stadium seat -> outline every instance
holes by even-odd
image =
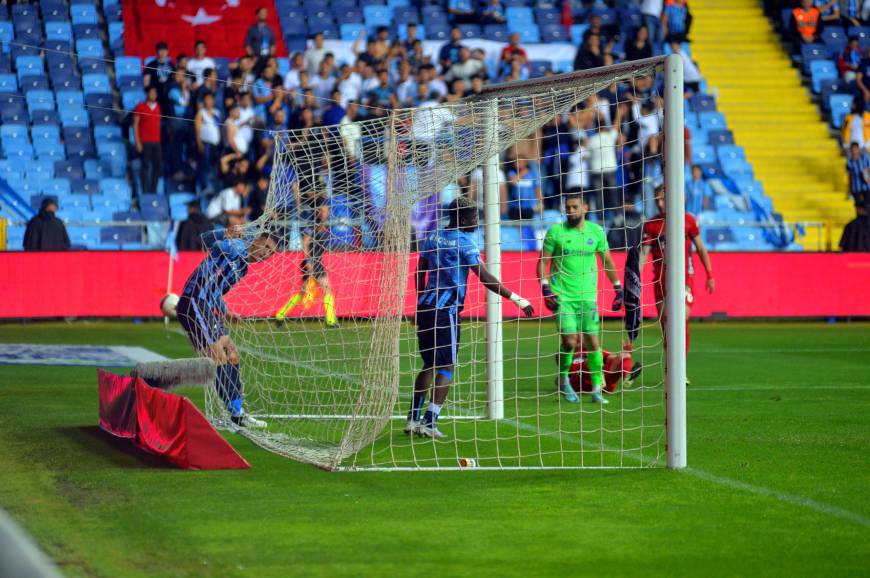
[[[90,120],[87,113],[84,108],[64,107],[59,110],[61,124],[65,127],[73,126],[80,127],[86,127],[90,126]]]
[[[588,24],[573,24],[570,28],[571,43],[578,46],[582,45],[583,36],[585,32],[588,28]]]
[[[94,134],[94,138],[96,141],[109,142],[122,142],[122,131],[120,126],[114,125],[103,125],[101,126],[95,126],[93,130]]]
[[[480,26],[476,24],[459,24],[458,27],[461,31],[463,39],[476,39],[482,37],[482,30]]]
[[[490,24],[483,27],[483,38],[497,42],[507,42],[509,39],[510,33],[505,25]]]
[[[70,7],[70,15],[73,24],[98,24],[98,15],[96,7],[90,4],[75,4]]]
[[[54,99],[54,93],[49,90],[30,90],[26,95],[26,100],[29,111],[46,110],[54,110],[55,106]]]
[[[541,42],[541,34],[537,25],[532,22],[514,22],[508,21],[508,30],[512,33],[519,33],[521,43],[529,44]]]
[[[27,76],[41,76],[45,74],[42,59],[38,56],[28,56],[18,56],[15,61],[16,70],[19,80]]]
[[[51,179],[43,189],[44,194],[52,195],[56,198],[60,198],[71,194],[70,181],[65,178],[54,178],[56,179]]]
[[[85,24],[78,24],[73,27],[73,35],[76,41],[87,39],[96,40],[100,40],[101,36],[99,27],[95,25]]]
[[[126,180],[117,178],[104,178],[99,180],[99,190],[100,194],[109,197],[129,200],[131,197],[131,190],[129,185]]]
[[[83,89],[85,94],[101,93],[102,94],[110,94],[111,90],[109,78],[106,74],[84,74],[82,78]]]
[[[50,91],[50,85],[48,79],[44,76],[25,76],[20,79],[19,84],[19,88],[21,92],[27,93],[34,90],[46,91]]]
[[[71,182],[77,179],[82,179],[84,176],[84,170],[81,161],[71,160],[62,160],[54,162],[54,174],[60,177],[69,178]]]
[[[390,26],[392,18],[392,11],[385,6],[379,5],[367,5],[362,8],[365,23],[370,28],[375,28],[379,26]]]
[[[751,176],[753,173],[751,165],[743,159],[732,159],[723,159],[719,162],[723,172],[727,175],[733,178],[738,175]]]
[[[84,108],[84,94],[80,91],[71,91],[65,90],[63,91],[57,91],[56,96],[57,104],[59,108],[64,107],[75,107]]]
[[[362,11],[355,6],[337,9],[333,7],[336,21],[339,25],[344,24],[362,24],[364,21],[364,17]]]
[[[829,105],[831,110],[832,120],[832,125],[836,128],[841,128],[843,120],[851,111],[852,103],[854,96],[850,94],[832,94],[829,98]]]
[[[123,57],[118,57],[115,61],[115,74],[117,78],[132,77],[142,77],[142,67],[141,60],[137,57],[125,56]]]
[[[144,194],[140,196],[139,203],[142,218],[147,221],[166,221],[169,217],[169,204],[165,195]]]
[[[848,91],[845,82],[841,79],[838,78],[834,79],[825,79],[820,82],[820,100],[823,111],[830,111],[830,105],[829,98],[832,94],[839,93],[847,93]]]
[[[824,44],[813,43],[809,44],[803,44],[801,47],[801,58],[803,65],[803,69],[805,73],[809,73],[809,63],[815,60],[824,59],[828,58],[827,50]]]
[[[80,57],[78,60],[79,69],[83,75],[86,74],[107,74],[108,68],[106,60],[102,58]]]
[[[835,62],[828,60],[812,60],[809,64],[813,92],[817,94],[821,92],[821,80],[837,79],[839,75]]]
[[[716,112],[716,105],[715,98],[711,95],[696,93],[689,100],[689,106],[693,112]]]
[[[734,145],[734,140],[733,133],[729,130],[709,130],[707,139],[710,144],[715,146],[728,145]]]
[[[533,9],[527,6],[509,6],[505,8],[505,16],[509,25],[514,24],[532,23],[535,21]]]
[[[408,24],[400,24],[398,27],[398,38],[403,42],[407,40],[407,34]],[[421,40],[426,40],[426,30],[424,24],[417,24],[416,27],[417,34],[417,38]]]
[[[48,40],[55,40],[69,42],[72,40],[72,27],[69,22],[61,21],[56,21],[54,22],[47,22],[45,26],[46,38]]]
[[[393,11],[393,21],[397,24],[407,24],[411,23],[418,24],[420,21],[420,17],[416,8],[406,7],[396,7]]]
[[[544,60],[532,60],[528,62],[531,78],[535,78],[544,76],[544,74],[552,68],[550,61]]]
[[[450,32],[451,28],[449,24],[440,24],[425,22],[427,27],[427,40],[438,41],[447,41],[450,37]]]
[[[744,151],[742,147],[734,145],[723,145],[716,148],[716,153],[721,165],[726,160],[738,159],[742,160],[746,160]]]
[[[722,113],[716,112],[700,112],[698,115],[699,126],[708,130],[717,129],[726,129],[726,122],[725,117]]]
[[[340,26],[340,36],[342,40],[349,41],[355,41],[361,33],[365,32],[366,28],[366,24],[356,23],[342,23]]]
[[[545,43],[550,43],[565,42],[569,41],[569,34],[566,32],[564,27],[559,24],[554,24],[552,25],[549,24],[545,25],[541,25],[540,30],[541,40]]]
[[[835,59],[841,53],[848,43],[848,38],[842,28],[835,26],[825,26],[821,33],[821,38],[827,49],[828,57]]]
[[[717,161],[715,151],[713,147],[708,145],[694,144],[692,146],[692,163],[695,164],[714,163]]]
[[[77,54],[81,57],[86,58],[103,58],[105,54],[102,42],[96,39],[82,39],[76,41],[75,45]]]
[[[71,180],[71,189],[74,194],[96,195],[100,194],[99,185],[99,180],[92,178],[84,179],[80,178]]]
[[[46,23],[60,21],[68,21],[68,11],[66,3],[62,0],[41,0],[39,4],[42,15],[42,18]]]
[[[5,74],[0,74],[0,91],[7,93],[16,93],[18,90],[18,85],[17,80],[15,75],[7,73],[3,73]]]

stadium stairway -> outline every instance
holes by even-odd
[[[845,160],[835,139],[811,102],[808,93],[757,0],[693,0],[692,54],[711,87],[716,90],[719,109],[726,114],[737,143],[742,145],[758,179],[774,202],[774,208],[787,221],[821,221],[829,224],[830,239],[819,228],[807,227],[805,236],[796,240],[807,250],[826,249],[831,239],[836,245],[844,225],[855,215],[851,203],[846,200]]]

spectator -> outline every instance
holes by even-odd
[[[237,180],[235,184],[220,191],[209,203],[206,210],[206,217],[211,220],[226,227],[244,224],[247,216],[251,211],[250,207],[243,207],[243,202],[248,196],[250,189],[249,184],[243,180]]]
[[[673,41],[670,44],[672,52],[681,56],[684,64],[684,89],[687,94],[694,94],[700,92],[700,83],[703,79],[697,66],[686,53],[682,51],[680,43]]]
[[[263,70],[261,74],[254,83],[252,90],[254,108],[256,115],[262,118],[266,118],[267,114],[267,108],[271,105],[274,98],[273,89],[275,86],[274,79],[275,71],[271,66],[267,66]]]
[[[252,57],[245,55],[240,58],[238,64],[237,68],[233,71],[233,75],[238,78],[238,91],[243,94],[251,91],[253,83],[257,76],[258,72],[255,72],[255,61]]]
[[[323,102],[329,99],[336,85],[336,79],[332,76],[330,66],[328,61],[325,57],[321,62],[319,73],[310,80],[310,85],[315,95],[319,101]]]
[[[528,61],[528,56],[526,50],[520,46],[520,34],[515,32],[510,35],[509,42],[502,50],[500,58],[500,69],[503,70],[510,67],[510,61],[515,58],[519,58],[524,66]]]
[[[500,2],[500,0],[486,0],[483,10],[481,22],[483,24],[504,25],[507,21],[505,11]]]
[[[486,53],[482,48],[476,48],[471,51],[471,58],[479,62],[481,67],[479,74],[480,75],[485,77],[489,77],[489,73],[486,62],[487,58]]]
[[[70,249],[70,241],[64,223],[55,215],[57,208],[57,201],[52,197],[47,197],[42,200],[39,212],[27,223],[23,240],[23,250],[28,251],[65,251]]]
[[[870,216],[868,216],[868,208],[864,206],[860,206],[856,208],[856,218],[848,223],[844,228],[839,245],[840,249],[844,252],[870,252]]]
[[[322,32],[319,32],[313,35],[313,45],[305,51],[304,58],[305,69],[308,70],[310,76],[312,77],[316,75],[320,68],[320,63],[328,50],[324,46],[324,36]]]
[[[222,89],[217,77],[216,69],[208,68],[203,71],[203,81],[199,84],[192,84],[191,88],[194,94],[194,99],[197,105],[201,105],[205,94],[212,94],[215,98],[215,102],[223,102],[220,95]]]
[[[188,217],[180,223],[176,236],[176,246],[179,251],[204,251],[205,247],[200,236],[214,228],[213,223],[200,212],[200,200],[195,200],[187,203]]]
[[[339,124],[347,113],[341,105],[341,93],[336,89],[331,95],[323,113],[321,121],[324,126],[330,126]]]
[[[194,134],[198,153],[196,183],[199,193],[206,194],[214,190],[211,185],[221,139],[220,123],[221,119],[220,113],[214,107],[214,95],[207,93],[203,100],[203,105],[197,113],[194,122]]]
[[[611,223],[607,237],[608,243],[611,250],[627,250],[632,247],[639,247],[641,242],[643,217],[636,209],[633,203],[626,202],[623,206],[621,211],[617,211]]]
[[[408,23],[406,27],[406,38],[403,44],[405,51],[405,56],[412,53],[414,50],[414,44],[419,40],[418,36],[418,29],[416,23]]]
[[[869,46],[864,58],[863,58],[856,71],[855,80],[855,85],[858,90],[857,96],[865,107],[870,101],[870,48]]]
[[[848,43],[839,56],[837,62],[838,70],[841,76],[846,83],[851,83],[855,80],[857,73],[860,69],[863,55],[857,36],[850,36]]]
[[[241,109],[236,105],[229,108],[226,124],[226,140],[227,152],[232,152],[241,157],[247,156],[250,150],[250,141],[246,139],[246,134],[241,132],[242,122],[240,119]]]
[[[462,37],[462,30],[455,26],[451,30],[451,37],[450,42],[444,44],[439,51],[439,62],[442,68],[442,72],[446,72],[453,63],[459,61],[459,52],[462,47],[461,41]]]
[[[471,78],[471,87],[468,93],[469,96],[481,94],[483,90],[484,84],[484,77],[481,75],[477,75]]]
[[[588,18],[588,28],[584,32],[582,40],[585,41],[588,36],[595,35],[599,36],[601,46],[606,47],[605,52],[609,52],[612,48],[612,39],[609,34],[607,34],[602,26],[602,20],[600,15],[596,13],[591,13]]]
[[[184,172],[193,156],[190,150],[191,134],[191,103],[185,70],[179,67],[174,73],[167,92],[167,97],[169,104],[167,112],[170,116],[169,121],[169,142],[168,161],[170,165],[169,172],[173,175],[173,179],[180,180],[184,178]]]
[[[186,68],[189,74],[193,75],[194,79],[192,88],[195,90],[204,82],[204,74],[207,69],[215,70],[217,66],[214,60],[206,55],[207,49],[206,43],[201,40],[197,40],[195,44],[195,57],[188,59]]]
[[[462,80],[465,89],[469,89],[471,84],[471,77],[481,73],[482,66],[482,62],[478,60],[470,58],[471,52],[468,47],[463,46],[459,52],[459,60],[452,65],[445,76],[444,80],[448,83],[452,83],[456,80]]]
[[[169,52],[167,44],[163,42],[156,43],[156,57],[145,64],[143,83],[146,90],[152,87],[158,88],[158,102],[162,109],[168,110],[168,89],[175,69],[169,57]]]
[[[832,25],[837,26],[840,22],[841,16],[838,4],[839,0],[815,0],[814,4],[819,11],[820,12],[821,20],[824,26]]]
[[[140,172],[142,193],[155,193],[162,173],[161,118],[162,113],[158,101],[158,88],[152,85],[147,91],[147,99],[136,106],[133,117],[132,126],[135,147],[141,158],[141,168]]]
[[[408,60],[415,72],[420,70],[419,69],[423,66],[431,63],[431,56],[425,54],[423,42],[420,40],[415,40],[412,45],[412,50],[408,55]]]
[[[436,74],[436,70],[434,65],[429,64],[422,67],[420,73],[421,83],[425,84],[430,94],[433,92],[440,98],[446,97],[448,93],[448,88],[445,82]]]
[[[862,26],[861,18],[862,16],[862,2],[859,0],[838,0],[839,4],[838,9],[839,14],[842,20],[842,25],[846,28]]]
[[[305,62],[303,53],[299,52],[295,52],[290,60],[290,69],[285,76],[284,81],[284,86],[285,90],[290,91],[299,87],[299,72],[305,68]]]
[[[531,219],[543,212],[543,198],[540,178],[536,170],[532,169],[525,158],[517,158],[512,168],[507,171],[508,189],[508,217],[513,220],[522,220]]]
[[[456,23],[475,23],[476,21],[475,6],[473,0],[448,0],[447,5],[449,14],[453,16],[452,21]]]
[[[850,145],[849,157],[847,160],[846,167],[849,177],[850,189],[847,198],[851,197],[856,206],[867,206],[870,199],[868,195],[870,192],[870,155],[855,142]]]
[[[582,70],[600,67],[604,65],[604,60],[603,53],[601,49],[601,36],[593,34],[586,37],[583,45],[577,50],[574,62],[574,70]]]
[[[819,10],[812,5],[813,0],[801,0],[799,6],[793,9],[792,14],[792,28],[794,35],[795,45],[798,46],[803,43],[812,43],[818,41],[820,15]]]
[[[844,150],[848,150],[853,143],[858,144],[861,149],[867,150],[870,146],[870,113],[857,102],[853,102],[851,114],[847,115],[844,120],[841,132],[842,145]]]
[[[584,132],[581,138],[572,138],[573,143],[572,150],[566,159],[567,169],[565,172],[562,185],[567,194],[580,194],[585,190],[589,190],[589,172],[588,161],[590,154],[587,146],[587,141]]]
[[[257,21],[248,29],[245,39],[245,48],[248,55],[255,59],[259,68],[263,67],[266,60],[274,55],[276,47],[276,37],[274,32],[268,24],[268,10],[264,7],[259,7],[256,12]]]
[[[626,61],[631,61],[653,57],[653,49],[649,39],[649,30],[645,25],[641,25],[636,31],[632,40],[626,44],[625,49]]]
[[[663,11],[663,0],[642,0],[641,5],[641,12],[643,19],[648,31],[650,41],[654,55],[661,55],[664,41],[664,34],[661,20]]]
[[[269,186],[269,177],[261,173],[257,180],[255,185],[252,189],[247,199],[247,204],[250,209],[248,217],[250,221],[254,221],[260,218],[264,213],[268,196]]]
[[[693,165],[691,169],[691,179],[686,185],[685,195],[686,201],[686,211],[697,216],[701,211],[715,209],[712,200],[712,190],[709,184],[704,180],[702,168],[697,165]]]
[[[664,35],[668,42],[687,42],[692,20],[692,16],[687,5],[687,0],[665,0],[661,21]]]
[[[402,60],[399,64],[399,75],[397,80],[396,95],[399,102],[399,106],[404,107],[408,107],[413,106],[413,98],[416,91],[417,83],[415,78],[411,76],[412,68],[410,63],[406,60]]]
[[[622,137],[618,128],[622,122],[618,113],[615,123],[610,126],[602,124],[598,130],[588,137],[590,181],[590,186],[593,194],[587,199],[591,211],[600,210],[605,214],[621,206],[623,202],[617,184],[616,172],[618,167],[616,155],[616,149],[622,142]]]

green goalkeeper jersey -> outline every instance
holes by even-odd
[[[543,249],[552,256],[549,278],[551,289],[562,301],[597,301],[598,271],[597,255],[609,249],[604,230],[600,225],[585,220],[582,228],[570,227],[565,223],[552,226],[547,232],[544,242]]]

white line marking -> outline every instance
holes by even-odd
[[[870,527],[870,518],[835,506],[800,496],[790,494],[720,476],[695,468],[686,468],[675,471],[703,480],[725,486],[734,489],[748,492],[812,510],[861,525],[865,527]],[[505,419],[504,423],[510,424],[518,429],[536,433],[540,435],[561,439],[562,433],[538,428],[533,425],[513,419]],[[642,463],[650,459],[634,451],[626,451],[591,442],[590,446],[597,446],[604,451],[621,452],[621,455]],[[356,379],[349,375],[329,372],[318,367],[305,364],[303,368],[331,375],[343,379]],[[275,358],[274,361],[296,364],[291,360]],[[258,352],[263,357],[270,358],[275,356]],[[817,388],[791,388],[795,389],[819,389]],[[721,388],[725,391],[733,388]],[[455,408],[461,412],[462,408]],[[704,388],[710,390],[714,388]]]
[[[870,353],[870,348],[803,348],[773,349],[760,347],[755,349],[748,349],[744,348],[738,349],[721,348],[713,349],[692,349],[689,355],[702,354],[729,354],[766,353]]]
[[[765,386],[753,386],[749,384],[736,384],[733,386],[690,386],[686,389],[688,393],[706,392],[726,392],[767,391],[796,390],[810,392],[817,390],[855,390],[870,389],[870,385],[854,383],[845,383],[841,385],[824,385],[792,386],[788,385],[780,386],[773,385]]]
[[[169,359],[162,355],[141,347],[135,346],[113,346],[108,348],[117,353],[133,360],[138,363],[145,362],[165,361]]]

